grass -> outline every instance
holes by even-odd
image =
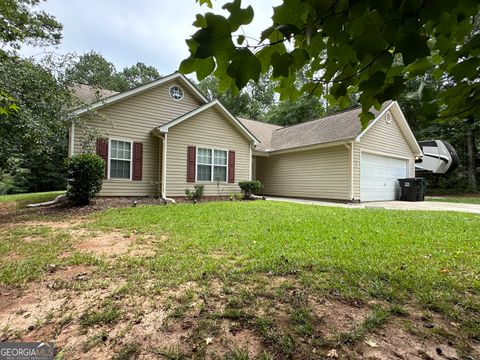
[[[89,310],[82,315],[80,319],[80,324],[83,328],[87,328],[96,325],[107,324],[111,324],[115,323],[120,319],[121,313],[119,309],[115,307],[110,307],[97,311]]]
[[[357,342],[365,337],[365,335],[369,333],[380,326],[386,323],[392,312],[384,309],[380,307],[376,307],[372,312],[370,316],[365,319],[362,323],[351,331],[347,333],[343,333],[339,334],[338,339],[338,344],[349,343],[353,343]]]
[[[216,277],[233,278],[248,274],[263,273],[282,275],[295,274],[301,276],[308,284],[328,293],[334,293],[345,298],[358,299],[374,298],[400,302],[413,300],[428,308],[464,319],[465,314],[478,314],[480,310],[480,243],[478,239],[480,232],[480,217],[471,214],[439,212],[412,212],[332,208],[285,203],[257,202],[222,202],[191,205],[187,204],[167,207],[147,206],[109,210],[98,215],[93,228],[99,230],[110,230],[114,228],[128,232],[168,235],[168,239],[159,245],[157,255],[151,258],[131,258],[114,271],[128,271],[154,277],[163,282],[173,284]],[[476,315],[471,331],[479,331],[480,321]]]
[[[472,196],[437,196],[427,197],[426,200],[429,201],[436,201],[445,202],[456,203],[475,204],[479,204],[480,206],[480,195],[476,195]]]
[[[61,194],[65,193],[65,191],[52,191],[50,192],[46,192],[32,193],[22,194],[4,195],[0,195],[0,203],[15,203],[19,207],[25,206],[26,204],[44,202],[52,200],[57,196]]]
[[[78,321],[81,334],[88,335],[80,350],[87,352],[94,348],[115,346],[118,359],[133,358],[146,351],[171,359],[207,356],[212,347],[205,340],[212,337],[219,347],[227,323],[233,334],[246,329],[259,340],[265,358],[308,358],[314,348],[325,355],[327,350],[360,346],[372,334],[399,322],[419,336],[448,338],[457,346],[464,346],[457,337],[480,340],[480,215],[446,212],[391,211],[378,209],[352,209],[258,201],[254,202],[219,202],[162,206],[142,206],[112,209],[94,214],[78,229],[18,223],[0,230],[0,284],[15,285],[45,277],[53,265],[54,272],[64,265],[95,265],[87,280],[58,282],[62,289],[75,291],[75,297],[90,288],[109,292],[107,297],[99,297],[88,307],[68,316],[68,321]],[[79,229],[93,238],[98,234],[106,236],[113,231],[128,234],[135,245],[151,247],[148,256],[133,252],[111,257],[96,256],[75,250]],[[147,314],[160,309],[164,312],[164,320],[154,332],[188,331],[187,345],[170,343],[147,346],[144,340],[138,343],[122,337],[147,318]],[[324,311],[335,311],[332,307],[322,305],[325,300],[344,312],[353,304],[360,309],[360,321],[351,327],[336,327],[324,320]],[[435,328],[427,328],[414,316],[441,313],[446,324],[455,323],[455,336],[435,323]],[[238,359],[248,358],[248,345],[224,342],[230,347],[223,358]],[[56,321],[46,316],[41,324]],[[321,330],[330,327],[334,330],[329,333]]]
[[[74,251],[71,240],[71,236],[68,232],[55,230],[49,226],[43,225],[16,225],[16,227],[1,229],[0,234],[0,283],[13,285],[39,279],[46,273],[52,272],[62,265],[99,265],[101,260],[90,255]],[[71,256],[67,258],[60,255],[71,252]]]

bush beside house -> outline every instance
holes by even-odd
[[[88,204],[92,198],[96,196],[100,192],[105,174],[105,165],[103,160],[100,156],[93,154],[82,154],[73,156],[67,160],[67,197],[74,203],[80,205]]]
[[[241,190],[244,197],[244,198],[248,199],[252,198],[252,195],[258,195],[263,187],[262,183],[258,180],[253,180],[251,181],[240,181],[238,184]]]

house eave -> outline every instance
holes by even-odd
[[[317,144],[313,144],[276,150],[268,150],[261,151],[257,150],[253,153],[258,156],[262,156],[267,157],[271,155],[283,154],[288,153],[304,151],[319,149],[325,148],[342,145],[347,145],[355,141],[354,137],[343,139]]]
[[[93,103],[82,107],[72,111],[72,116],[78,116],[104,107],[115,103],[130,97],[136,95],[163,84],[176,79],[180,79],[185,85],[189,87],[198,99],[205,103],[209,102],[202,93],[183,75],[177,72],[166,76],[159,79],[124,92],[116,94]]]

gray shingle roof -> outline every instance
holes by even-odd
[[[283,128],[280,126],[263,122],[241,118],[237,118],[261,143],[255,148],[260,151],[265,151],[270,148],[271,148],[271,144],[272,138],[274,131]]]
[[[274,151],[306,146],[326,143],[354,138],[362,132],[362,129],[359,117],[361,110],[360,106],[352,109],[333,114],[322,118],[291,126],[283,127],[278,126],[245,119],[239,119],[247,128],[251,132],[262,142],[257,147],[257,151]],[[371,109],[370,111],[376,116],[392,103],[389,101],[383,104],[380,110]]]
[[[118,94],[118,92],[105,89],[84,84],[74,84],[71,88],[74,94],[79,100],[88,105],[111,96]]]

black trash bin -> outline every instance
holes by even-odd
[[[420,178],[416,178],[415,177],[418,188],[417,195],[417,201],[424,201],[425,197],[425,194],[428,183],[426,179],[424,178],[418,177]]]
[[[401,193],[400,200],[403,201],[417,201],[417,195],[418,189],[416,183],[415,178],[406,178],[404,179],[398,179],[400,186]]]
[[[427,182],[425,178],[407,178],[403,179],[398,179],[400,185],[401,193],[400,200],[405,201],[424,201],[425,194]]]

